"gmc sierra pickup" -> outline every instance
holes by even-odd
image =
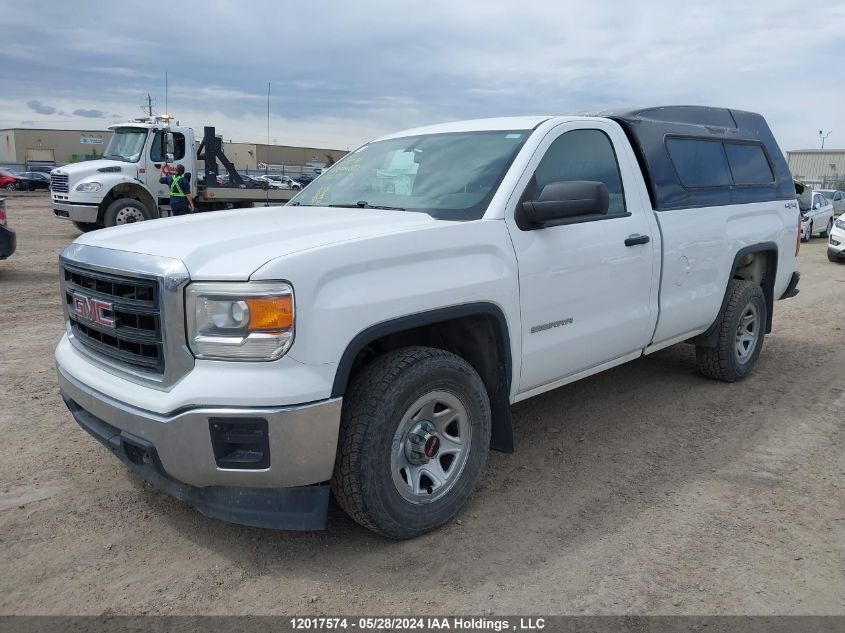
[[[797,293],[800,216],[788,167],[762,115],[728,109],[678,106],[584,116],[524,117],[467,121],[405,131],[365,144],[338,162],[282,207],[162,219],[82,235],[59,258],[67,331],[55,351],[61,394],[75,419],[141,477],[215,518],[255,526],[296,529],[323,528],[330,491],[357,522],[390,538],[411,538],[449,521],[467,500],[484,467],[489,449],[512,451],[511,404],[677,343],[693,343],[701,373],[716,380],[737,381],[752,372],[771,326],[774,301]]]

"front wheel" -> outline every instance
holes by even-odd
[[[753,370],[762,348],[767,320],[767,306],[761,286],[755,282],[743,280],[732,280],[727,291],[727,304],[718,318],[718,339],[715,347],[696,346],[696,354],[699,370],[707,377],[728,382],[733,382],[743,379]]]
[[[397,539],[416,537],[449,521],[465,503],[478,481],[487,457],[491,430],[490,404],[484,384],[474,369],[463,359],[447,351],[424,347],[410,347],[396,350],[376,359],[354,379],[344,398],[340,435],[332,487],[339,504],[358,523],[382,535]]]
[[[117,199],[109,205],[104,214],[104,223],[106,227],[110,227],[117,226],[139,222],[151,219],[150,213],[140,201],[130,198]]]
[[[17,186],[13,183],[10,183],[6,185],[5,188],[7,191],[14,191],[16,187]]]
[[[829,250],[828,249],[827,256],[827,257],[830,262],[837,263],[843,263],[843,259],[839,256],[838,256]]]

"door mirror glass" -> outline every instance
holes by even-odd
[[[517,221],[528,228],[540,228],[544,225],[558,220],[607,215],[609,207],[609,194],[605,183],[594,181],[557,181],[546,184],[537,199],[524,201],[519,205]]]
[[[175,143],[174,134],[170,132],[166,132],[166,153],[169,159],[171,155],[175,153]]]

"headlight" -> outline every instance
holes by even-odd
[[[835,226],[838,228],[845,230],[845,218],[840,218],[835,222]]]
[[[294,300],[292,286],[281,282],[252,282],[236,283],[216,282],[212,283],[194,283],[188,286],[186,309],[189,345],[196,358],[205,359],[251,361],[269,361],[278,359],[286,353],[293,341],[294,331]]]
[[[101,183],[95,182],[80,183],[75,189],[75,191],[82,192],[99,192],[102,188]]]

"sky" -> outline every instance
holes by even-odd
[[[677,104],[704,104],[756,111],[765,115],[783,150],[820,147],[819,130],[830,134],[824,147],[845,147],[845,3],[841,0],[752,0],[585,2],[558,0],[345,1],[155,2],[30,2],[0,0],[4,40],[0,54],[0,127],[99,129],[143,114],[141,106],[151,94],[154,113],[168,113],[196,129],[213,124],[226,140],[349,149],[383,134],[420,125],[480,117],[593,111],[611,108]],[[270,90],[269,136],[267,118],[268,82]]]

